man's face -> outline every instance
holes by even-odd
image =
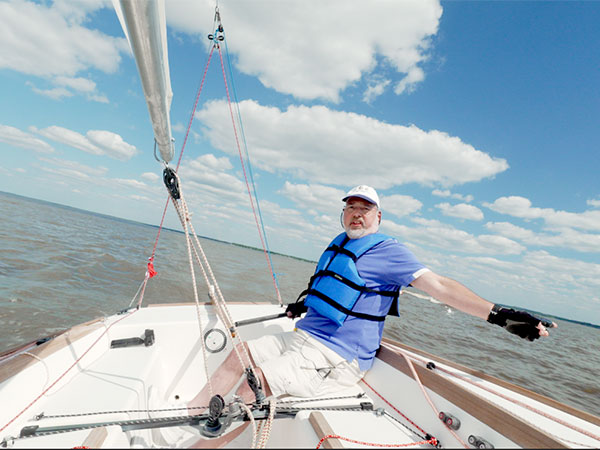
[[[343,224],[347,234],[352,239],[356,239],[369,234],[377,232],[381,216],[381,213],[375,205],[359,197],[350,197],[346,202],[343,212]]]

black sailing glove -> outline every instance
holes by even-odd
[[[307,312],[308,308],[307,308],[304,303],[304,299],[302,301],[289,304],[288,305],[285,312],[288,313],[291,313],[291,316],[288,314],[288,317],[292,318],[300,317],[303,313]]]
[[[517,335],[522,338],[532,341],[540,337],[537,325],[541,322],[544,326],[551,327],[553,323],[546,320],[542,320],[524,311],[515,311],[514,309],[501,307],[497,305],[494,305],[487,319],[488,322],[504,327],[511,333]]]

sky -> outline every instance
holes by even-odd
[[[600,31],[600,1],[405,1],[303,0],[261,1],[219,0],[226,41],[221,47],[231,101],[237,98],[243,128],[236,127],[242,152],[248,151],[254,181],[270,250],[315,261],[332,238],[340,232],[341,197],[356,184],[369,184],[379,191],[383,216],[380,230],[404,243],[432,270],[457,280],[492,302],[519,306],[575,320],[600,324]],[[153,156],[153,133],[135,62],[110,1],[49,1],[0,0],[0,190],[154,225],[159,224],[167,196],[162,180],[162,166]],[[203,236],[257,247],[261,246],[236,142],[219,53],[213,53],[193,120],[192,111],[212,43],[206,36],[213,31],[215,1],[168,0],[166,9],[172,96],[171,117],[177,162],[191,120],[179,175],[196,231]],[[166,215],[166,227],[182,230],[172,207]]]

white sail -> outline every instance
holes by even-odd
[[[164,161],[169,162],[174,155],[171,133],[170,110],[172,95],[168,58],[166,27],[165,4],[164,0],[112,0],[116,11],[135,58],[148,108],[157,146]]]

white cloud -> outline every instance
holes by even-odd
[[[432,195],[447,198],[451,198],[463,201],[468,203],[472,201],[473,201],[474,197],[471,195],[464,195],[456,193],[452,193],[451,191],[447,190],[434,189],[432,192]]]
[[[574,285],[585,284],[595,287],[597,296],[597,289],[600,288],[600,264],[590,263],[567,258],[562,258],[551,254],[545,251],[534,251],[525,255],[523,263],[536,270],[535,277],[539,280],[545,281],[549,285],[563,285],[564,290],[571,291]],[[570,269],[565,270],[566,267]]]
[[[26,81],[25,84],[31,87],[32,91],[44,96],[57,100],[67,97],[72,97],[77,94],[82,94],[89,100],[95,101],[101,103],[109,103],[108,98],[102,94],[98,93],[96,89],[96,83],[86,78],[76,78],[59,76],[53,78],[51,81],[56,87],[46,89],[38,88],[32,81]]]
[[[121,136],[112,132],[103,130],[91,130],[87,132],[85,136],[75,131],[57,126],[51,126],[44,129],[38,129],[34,127],[30,127],[31,130],[47,138],[70,146],[91,154],[98,155],[105,155],[123,161],[128,160],[140,152],[136,147],[125,142]]]
[[[530,241],[535,237],[536,233],[531,230],[520,227],[508,222],[489,222],[484,226],[491,231],[512,239],[517,239],[523,241]]]
[[[380,189],[385,189],[407,183],[454,185],[491,177],[507,169],[508,165],[505,160],[491,157],[456,138],[435,130],[427,132],[413,126],[392,125],[359,114],[335,111],[322,106],[289,106],[285,112],[275,107],[263,106],[251,100],[240,102],[240,109],[243,117],[248,146],[254,165],[269,172],[282,172],[312,183],[348,186],[350,173],[353,179]],[[231,154],[237,153],[237,146],[231,131],[230,115],[227,103],[223,101],[210,101],[195,115],[200,119],[207,135],[214,147]]]
[[[124,38],[115,38],[87,28],[81,25],[87,13],[103,6],[105,2],[57,2],[51,6],[22,0],[0,1],[0,26],[3,31],[0,35],[0,68],[10,69],[26,74],[40,76],[55,76],[62,75],[71,77],[83,70],[97,69],[107,73],[115,72],[120,62],[122,52],[128,52],[128,44]]]
[[[112,191],[115,192],[117,197],[123,197],[123,193],[128,193],[126,197],[131,198],[135,195],[139,195],[139,190],[143,195],[159,196],[166,195],[164,188],[160,185],[148,185],[142,181],[130,178],[113,178],[108,176],[109,172],[108,168],[101,166],[91,166],[75,161],[58,158],[43,157],[39,160],[44,163],[36,167],[37,172],[44,172],[50,175],[49,180],[57,184],[62,184],[72,189],[78,189],[89,194],[99,192],[106,194]],[[44,183],[49,182],[44,179]]]
[[[499,213],[505,214],[525,219],[543,219],[547,226],[554,228],[577,228],[592,231],[600,231],[600,210],[592,210],[581,213],[575,213],[564,211],[557,211],[551,208],[543,208],[533,207],[531,201],[526,198],[518,196],[511,196],[497,198],[493,203],[487,203],[483,204],[490,209]]]
[[[197,166],[202,166],[206,168],[212,170],[221,171],[232,170],[233,166],[230,161],[227,157],[222,157],[218,158],[212,154],[205,154],[200,156],[195,160],[194,164]]]
[[[532,204],[531,201],[523,197],[517,196],[511,196],[507,197],[501,197],[495,200],[493,204],[486,203],[483,205],[499,213],[506,214],[516,217],[528,219],[535,219],[543,217],[545,211],[540,208],[532,208]],[[551,209],[546,209],[545,212],[550,213]]]
[[[523,228],[507,222],[489,222],[484,226],[491,231],[511,239],[515,239],[531,246],[559,247],[582,252],[591,253],[600,252],[600,234],[586,233],[569,228],[560,229],[557,233],[537,233],[531,230]]]
[[[206,186],[210,186],[210,190],[216,194],[222,194],[230,199],[233,197],[238,201],[243,200],[244,193],[247,192],[245,185],[240,179],[228,172],[233,167],[230,161],[226,157],[218,158],[211,154],[201,156],[182,165],[179,172],[183,184],[187,189],[187,182],[190,181]],[[218,198],[213,199],[218,203]]]
[[[186,127],[180,122],[179,122],[172,125],[172,129],[174,132],[178,132],[183,133],[186,129]]]
[[[90,93],[96,91],[96,83],[91,80],[85,78],[79,77],[71,77],[59,76],[54,78],[54,82],[58,85],[68,87],[74,90],[81,92],[85,92]]]
[[[286,181],[281,193],[291,200],[304,210],[311,211],[315,214],[318,212],[330,214],[339,214],[344,206],[342,199],[345,195],[345,191],[335,188],[327,186],[315,184],[294,184]]]
[[[409,215],[419,211],[422,207],[422,203],[418,200],[410,196],[394,194],[394,195],[381,196],[380,201],[382,210],[384,214],[391,214],[397,217],[401,217]]]
[[[385,89],[392,81],[388,79],[382,79],[378,77],[375,77],[368,81],[368,86],[363,95],[363,101],[369,104],[371,103],[378,97],[384,93]]]
[[[91,167],[76,161],[68,160],[57,158],[49,158],[45,157],[40,159],[46,163],[70,170],[76,171],[82,173],[83,173],[87,176],[98,177],[96,178],[104,177],[108,173],[108,169],[106,167],[102,166]]]
[[[107,167],[92,167],[75,161],[56,158],[41,158],[41,161],[45,163],[39,168],[43,171],[59,176],[60,182],[64,182],[65,179],[73,179],[85,182],[87,184],[102,184],[108,171]]]
[[[487,256],[471,256],[457,255],[452,251],[447,254],[440,253],[422,248],[415,248],[416,254],[433,270],[461,281],[484,297],[491,301],[498,302],[545,311],[580,320],[590,320],[597,323],[599,319],[597,306],[600,301],[598,294],[600,287],[600,264],[559,257],[544,251],[532,251],[523,253],[521,257],[512,257],[508,260]],[[574,291],[579,297],[585,296],[590,302],[573,302]]]
[[[411,93],[415,88],[417,83],[423,81],[425,77],[423,70],[419,67],[411,67],[407,74],[405,78],[400,81],[396,86],[394,90],[395,94],[401,94],[406,91]]]
[[[120,135],[109,131],[101,130],[91,130],[86,133],[86,136],[92,144],[94,144],[102,150],[102,154],[124,161],[131,159],[134,156],[139,153],[136,147],[125,142]]]
[[[94,101],[100,103],[109,103],[109,101],[107,97],[105,95],[101,94],[91,94],[86,96],[88,97],[87,98],[92,101]]]
[[[526,251],[524,246],[506,237],[494,235],[480,235],[476,236],[464,231],[438,221],[416,217],[412,220],[418,227],[410,227],[389,221],[382,221],[382,229],[388,230],[390,234],[400,237],[425,248],[436,248],[451,252],[460,252],[470,254],[499,255],[517,255]]]
[[[50,153],[54,152],[54,148],[44,141],[28,133],[22,131],[14,127],[0,124],[0,141],[10,145],[35,151],[41,153]]]
[[[586,201],[588,205],[593,207],[600,208],[600,199],[590,199]]]
[[[128,179],[114,178],[110,180],[118,184],[127,188],[142,189],[148,188],[147,187],[147,185],[143,182],[133,179]]]
[[[339,219],[339,214],[340,210],[337,207],[335,213],[326,212],[321,215],[315,215],[310,221],[303,215],[303,211],[297,209],[287,208],[283,208],[279,205],[272,202],[265,201],[260,204],[264,206],[264,211],[272,228],[277,227],[277,233],[270,234],[269,241],[275,236],[278,241],[288,249],[291,245],[296,247],[299,252],[304,256],[316,260],[326,245],[330,242],[333,237],[342,231]]]
[[[445,202],[435,205],[445,216],[453,217],[470,220],[479,221],[484,218],[483,212],[478,208],[472,205],[462,203],[454,205]]]
[[[375,69],[379,62],[394,71],[398,81],[395,92],[409,90],[425,76],[419,66],[427,57],[431,37],[437,33],[442,8],[438,0],[371,1],[347,0],[331,0],[326,2],[315,0],[305,0],[296,2],[282,2],[264,1],[225,3],[219,5],[230,51],[234,56],[234,64],[244,73],[257,77],[267,87],[305,99],[323,99],[337,102],[341,91]],[[207,21],[198,21],[197,17],[212,17],[214,13],[214,2],[172,2],[168,4],[167,15],[169,25],[185,32],[196,34],[200,25],[202,37],[212,32]]]
[[[71,97],[74,95],[73,92],[63,87],[57,87],[49,89],[41,89],[36,87],[33,83],[27,82],[26,84],[31,87],[34,92],[41,95],[51,98],[55,100],[59,100],[66,97]]]
[[[32,126],[30,130],[39,134],[47,138],[70,146],[91,154],[99,155],[103,154],[101,150],[90,142],[87,138],[79,133],[62,127],[54,126],[48,127],[44,129],[38,129]]]
[[[141,178],[147,180],[148,182],[155,183],[161,179],[161,177],[157,174],[153,172],[146,172],[141,175]]]
[[[52,82],[59,87],[45,91],[34,87],[33,90],[41,94],[58,99],[64,96],[72,96],[76,93],[85,95],[86,99],[102,103],[109,103],[107,97],[97,92],[97,87],[95,82],[87,78],[77,77],[73,77],[57,76],[52,79]],[[31,85],[33,83],[27,83]]]

